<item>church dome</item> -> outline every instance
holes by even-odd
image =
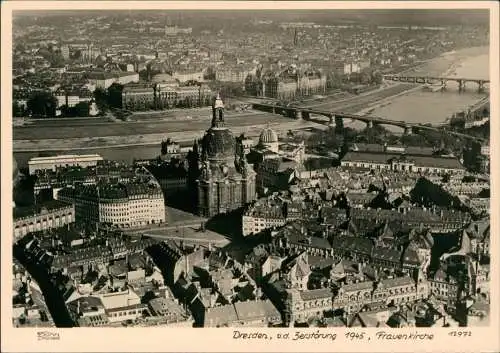
[[[261,133],[259,139],[259,143],[262,144],[267,144],[274,143],[278,142],[278,137],[275,131],[270,128],[265,128]]]
[[[231,131],[225,128],[222,129],[218,128],[210,128],[206,133],[203,139],[203,150],[207,155],[208,159],[221,159],[234,158],[236,149],[236,141]]]

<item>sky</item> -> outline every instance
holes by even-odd
[[[436,25],[444,26],[449,25],[472,24],[488,24],[489,20],[488,10],[437,10],[384,9],[380,10],[304,10],[276,11],[233,11],[220,11],[216,10],[206,11],[195,10],[183,11],[164,11],[165,16],[181,17],[185,20],[194,19],[198,17],[226,18],[229,16],[233,18],[256,18],[280,21],[305,21],[321,23],[351,23],[388,25],[393,24],[400,24],[423,25],[429,26]],[[135,11],[97,10],[93,11],[83,10],[77,11],[73,10],[65,11],[15,11],[14,17],[57,16],[87,16],[118,15],[137,16],[151,15],[160,16],[161,12],[157,10],[151,11]]]

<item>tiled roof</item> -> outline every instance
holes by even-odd
[[[414,163],[418,167],[444,168],[451,169],[465,169],[456,158],[450,158],[435,156],[405,155],[405,159]],[[398,158],[402,155],[395,153],[381,153],[365,152],[349,151],[342,160],[344,161],[368,163],[378,163],[389,164],[392,159]]]
[[[292,244],[296,244],[314,248],[325,249],[330,249],[331,245],[327,239],[318,237],[310,236],[305,236],[297,232],[290,233],[286,235],[288,240]]]
[[[344,290],[346,292],[352,292],[364,290],[373,289],[373,282],[369,281],[365,281],[356,283],[349,284],[345,284],[347,285],[342,286],[342,290]]]
[[[258,319],[263,319],[271,317],[280,317],[280,313],[271,302],[270,300],[258,300],[256,301],[252,301],[238,302],[234,303],[234,306],[238,320],[245,321],[252,321]]]
[[[397,250],[390,248],[374,247],[372,253],[372,258],[374,259],[392,262],[395,263],[399,263],[401,259],[401,252]]]
[[[367,255],[371,255],[373,247],[373,243],[370,239],[359,237],[351,237],[339,236],[333,238],[332,243],[332,247],[336,249],[347,251],[354,251],[362,253]]]
[[[329,288],[319,288],[321,289],[317,289],[300,291],[300,296],[302,300],[307,301],[321,299],[330,298],[330,300],[333,296],[332,290]]]
[[[410,277],[407,276],[403,277],[397,277],[390,279],[385,279],[380,281],[380,285],[384,288],[390,288],[406,286],[415,284],[414,280]]]
[[[237,322],[238,318],[234,306],[231,304],[228,305],[220,306],[207,309],[205,313],[205,326],[215,327],[218,326],[224,326],[229,325],[235,322]]]
[[[50,200],[39,204],[35,207],[16,207],[13,211],[14,215],[14,219],[17,219],[29,216],[38,215],[44,210],[51,212],[64,209],[72,206],[67,203],[61,201],[55,200]]]

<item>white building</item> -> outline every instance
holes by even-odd
[[[33,212],[26,212],[23,214],[14,214],[14,239],[18,239],[24,236],[30,232],[35,232],[58,228],[65,226],[75,221],[75,212],[74,205],[56,201],[53,201],[44,206],[39,210],[33,210]]]
[[[204,81],[203,75],[203,71],[189,70],[185,70],[181,71],[177,71],[172,74],[173,78],[177,80],[181,83],[184,83],[190,81],[195,81],[200,82]]]
[[[76,221],[85,221],[107,223],[113,224],[121,228],[128,228],[139,227],[154,224],[160,224],[164,223],[166,218],[164,197],[160,185],[157,183],[132,182],[128,183],[111,184],[100,188],[95,185],[82,186],[61,189],[57,194],[57,199],[63,201],[75,204]]]
[[[89,84],[93,85],[97,88],[106,89],[110,87],[114,83],[118,83],[123,85],[134,82],[139,82],[139,74],[135,72],[94,72],[89,74]]]
[[[49,157],[36,157],[32,158],[28,161],[29,173],[34,174],[38,170],[51,170],[55,171],[57,167],[73,166],[77,166],[86,167],[96,166],[99,161],[103,161],[103,157],[97,154],[93,154],[89,155],[61,155]]]

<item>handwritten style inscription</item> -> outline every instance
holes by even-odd
[[[431,341],[436,338],[434,333],[416,330],[411,332],[381,331],[371,332],[360,330],[348,331],[338,337],[337,334],[327,330],[301,331],[296,330],[291,332],[286,331],[275,334],[256,331],[250,332],[234,330],[231,338],[239,340],[270,340],[274,339],[283,340],[303,341],[312,340],[326,340],[335,341],[337,338],[344,339],[349,342],[357,342],[374,340],[383,341]],[[472,331],[464,330],[453,330],[451,331],[442,331],[441,335],[447,335],[452,337],[463,338],[472,337]]]
[[[42,332],[37,332],[38,341],[39,340],[59,340],[60,338],[59,333],[47,331],[40,331]]]
[[[233,333],[233,339],[245,339],[270,340],[274,338],[284,340],[295,340],[293,341],[302,340],[329,340],[334,341],[338,336],[334,333],[323,332],[317,329],[315,332],[303,332],[297,331],[290,333],[279,333],[276,335],[269,334],[258,332],[243,332],[235,330]]]

